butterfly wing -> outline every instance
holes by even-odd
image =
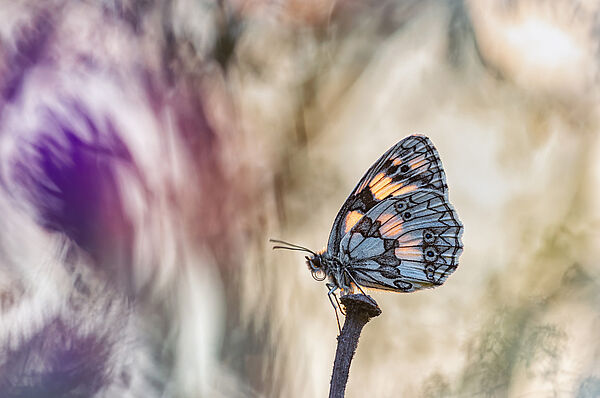
[[[444,194],[437,191],[420,189],[416,191],[386,198],[369,210],[343,237],[340,242],[340,257],[343,263],[349,264],[348,270],[356,281],[362,286],[380,289],[410,292],[420,289],[434,287],[442,284],[458,265],[458,258],[462,250],[461,238],[463,227],[456,213]]]
[[[341,239],[364,215],[388,197],[396,197],[421,189],[428,189],[439,193],[443,196],[447,195],[447,187],[444,173],[438,153],[429,138],[421,135],[412,135],[400,141],[380,157],[369,169],[352,192],[336,216],[328,241],[327,251],[333,255],[339,253]]]

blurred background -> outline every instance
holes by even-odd
[[[268,238],[281,238],[319,251],[325,246],[335,214],[365,171],[388,148],[412,132],[429,135],[440,153],[447,176],[450,198],[465,226],[460,266],[441,288],[408,294],[370,291],[384,312],[365,327],[350,373],[347,397],[600,397],[600,232],[600,160],[599,121],[600,7],[595,1],[491,0],[469,1],[218,0],[1,1],[0,6],[0,397],[327,397],[338,329],[324,284],[313,281],[299,252],[271,251]]]

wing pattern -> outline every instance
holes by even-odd
[[[396,197],[421,189],[433,190],[446,196],[447,188],[445,176],[438,153],[428,137],[420,135],[412,135],[402,140],[386,152],[369,169],[352,192],[340,210],[334,222],[328,241],[327,251],[332,254],[339,252],[341,238],[355,225],[361,220],[362,216],[388,197]]]
[[[461,236],[463,228],[456,213],[443,194],[429,190],[419,190],[382,201],[363,216],[340,241],[342,263],[350,264],[349,271],[360,285],[374,288],[407,292],[441,285],[456,268],[462,248]]]

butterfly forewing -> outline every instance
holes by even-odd
[[[391,148],[379,159],[373,164],[354,189],[342,207],[335,220],[328,240],[328,252],[333,253],[338,252],[341,237],[346,233],[370,210],[379,203],[389,197],[396,197],[420,189],[427,189],[439,192],[445,195],[447,188],[444,174],[438,154],[430,140],[425,136],[413,135],[404,139]]]

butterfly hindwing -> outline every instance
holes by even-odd
[[[359,182],[342,207],[335,219],[329,238],[327,251],[333,254],[339,252],[341,239],[351,228],[359,222],[364,215],[388,197],[397,197],[421,189],[432,190],[446,196],[447,190],[445,176],[438,153],[429,139],[421,135],[412,135],[400,141],[375,162]]]
[[[374,288],[407,292],[441,285],[456,268],[462,248],[461,236],[463,228],[456,213],[444,195],[436,191],[428,190],[420,190],[395,197],[391,196],[383,200],[365,214],[340,241],[341,259],[351,265],[349,271],[360,285]]]

